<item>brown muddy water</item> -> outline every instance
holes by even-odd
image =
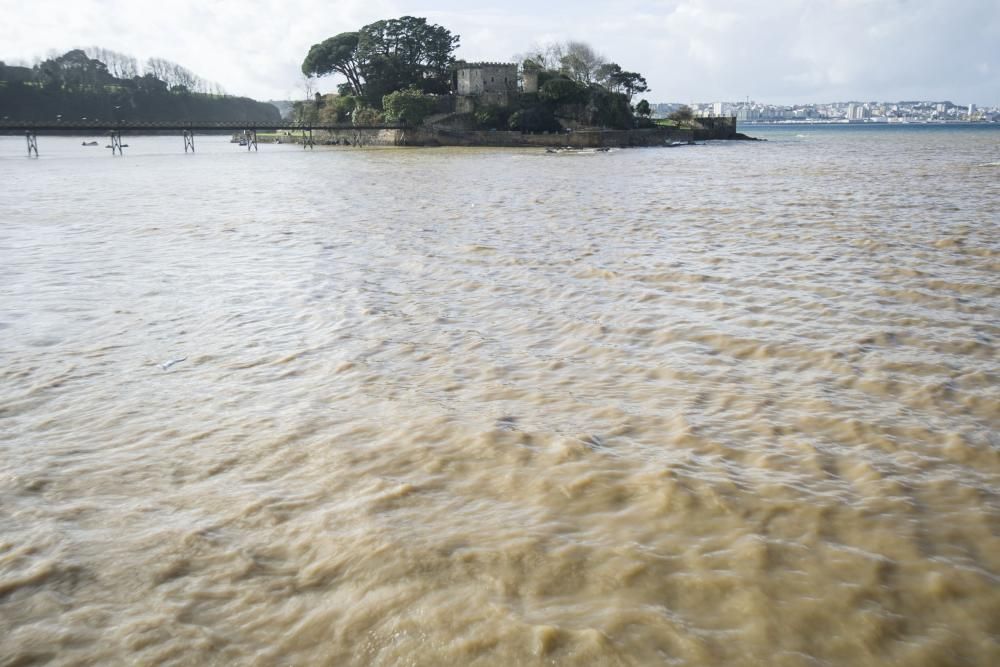
[[[124,159],[68,138],[40,137],[41,160],[23,158],[24,138],[0,138],[0,665],[996,665],[1000,656],[1000,379],[1000,130],[832,129],[757,132],[772,141],[554,156],[533,150],[315,150],[270,145],[251,155],[219,138],[198,138],[199,154],[184,156],[180,137],[130,138]]]

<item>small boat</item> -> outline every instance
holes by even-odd
[[[99,145],[97,141],[89,141],[91,142],[84,141],[83,143],[82,141],[82,146],[97,146]]]
[[[564,148],[546,148],[546,153],[553,154],[572,154],[581,155],[608,152],[612,149],[608,147],[590,148],[582,148],[566,147]]]

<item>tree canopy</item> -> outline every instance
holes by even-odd
[[[625,94],[630,102],[634,94],[649,91],[646,79],[637,72],[624,71],[617,63],[604,63],[597,69],[597,78],[600,83],[613,92],[620,92]]]
[[[533,45],[529,50],[513,57],[527,66],[538,70],[539,93],[533,98],[538,102],[533,106],[526,101],[530,96],[522,96],[522,109],[511,117],[511,128],[516,122],[521,127],[549,127],[559,119],[582,124],[621,128],[635,127],[635,119],[630,104],[634,94],[648,91],[647,81],[638,73],[623,70],[621,66],[608,60],[584,41],[552,42],[544,46]],[[636,113],[642,115],[649,103],[637,107]]]
[[[344,32],[329,38],[311,47],[301,67],[303,74],[310,77],[338,73],[346,78],[352,94],[362,96],[364,89],[362,77],[357,56],[357,49],[360,37],[359,32]]]
[[[143,120],[274,120],[280,117],[276,107],[245,98],[223,97],[221,87],[205,80],[178,64],[159,58],[150,59],[140,71],[136,58],[99,47],[74,49],[60,55],[56,53],[32,67],[0,67],[0,105],[6,117],[31,119],[64,117],[68,119],[83,118],[126,121]]]
[[[385,95],[412,87],[426,93],[446,93],[450,90],[451,69],[455,61],[453,54],[461,39],[442,26],[428,23],[425,18],[404,16],[400,18],[377,21],[362,27],[359,31],[342,33],[311,47],[302,65],[302,72],[308,76],[321,76],[334,73],[343,75],[347,80],[350,93],[361,97],[372,106],[380,106]]]
[[[568,41],[566,45],[566,52],[560,60],[560,71],[577,81],[588,84],[593,81],[597,70],[605,61],[604,57],[598,53],[587,43],[574,41]]]

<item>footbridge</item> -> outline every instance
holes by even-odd
[[[315,144],[313,132],[319,130],[362,130],[405,129],[405,124],[329,124],[282,121],[276,122],[229,121],[151,121],[147,122],[55,121],[20,121],[0,120],[0,134],[25,134],[28,157],[38,157],[38,134],[73,134],[90,135],[99,134],[108,136],[112,155],[123,155],[123,149],[129,145],[121,143],[123,134],[162,134],[175,132],[181,135],[185,152],[195,152],[194,134],[230,132],[238,136],[240,146],[245,145],[248,151],[258,151],[257,133],[283,131],[301,135],[303,148],[312,148]]]

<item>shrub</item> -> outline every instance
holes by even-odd
[[[507,126],[509,112],[507,109],[495,106],[491,106],[475,111],[476,124],[482,129],[494,130],[503,128]]]
[[[383,122],[384,118],[383,114],[376,110],[369,107],[358,106],[351,114],[352,123],[355,125],[368,125],[379,124]]]
[[[669,119],[680,122],[687,122],[693,120],[693,113],[690,107],[683,105],[669,115]]]
[[[508,119],[508,129],[526,132],[557,132],[562,129],[551,109],[541,106],[535,106],[515,111]]]
[[[422,92],[414,87],[396,91],[383,96],[382,100],[385,117],[390,121],[402,122],[408,125],[419,125],[428,116],[434,112],[436,105],[435,98]]]
[[[609,92],[600,86],[595,86],[591,88],[590,113],[590,122],[595,125],[611,128],[622,129],[628,129],[634,127],[634,121],[631,109],[626,94]]]

